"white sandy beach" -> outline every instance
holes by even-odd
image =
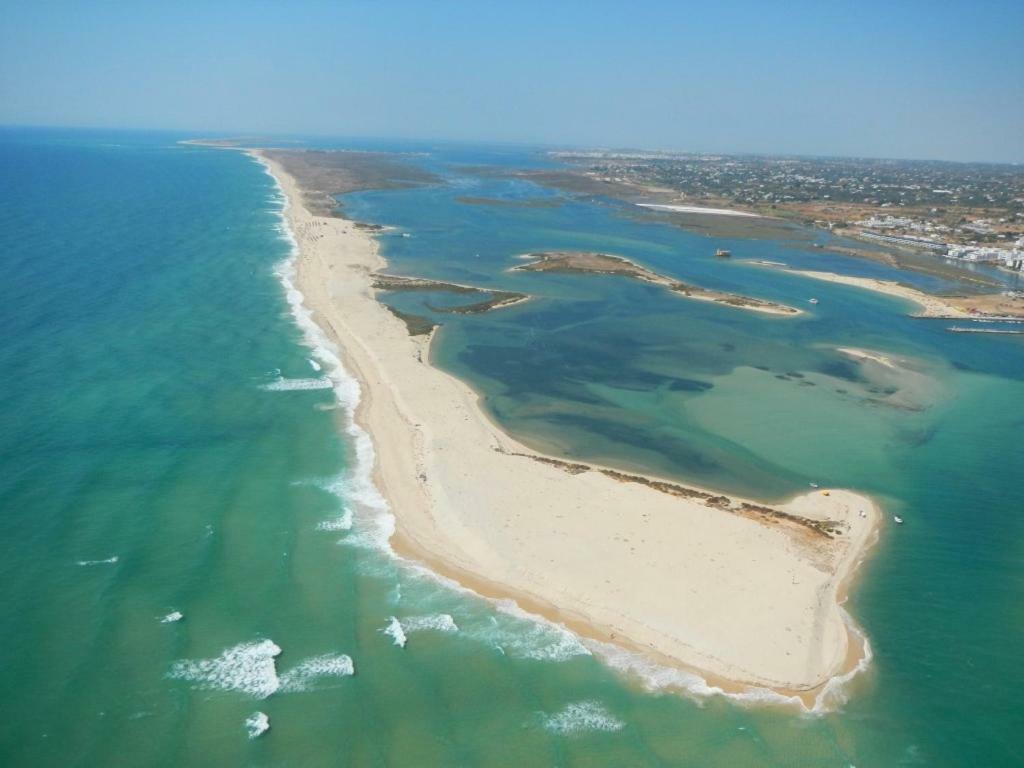
[[[813,520],[832,519],[841,533],[833,538],[786,520],[738,513],[735,498],[730,511],[659,490],[639,481],[617,479],[594,468],[574,475],[509,437],[485,416],[471,387],[429,364],[429,337],[409,337],[404,324],[375,300],[369,275],[386,267],[374,238],[343,219],[313,216],[307,211],[293,179],[275,162],[265,160],[290,200],[287,216],[298,243],[297,282],[315,319],[340,346],[346,366],[362,383],[362,399],[356,417],[372,437],[376,451],[375,480],[398,520],[393,548],[485,595],[508,597],[587,636],[644,652],[654,660],[702,672],[710,679],[736,687],[752,685],[798,694],[809,702],[829,679],[854,667],[861,652],[840,610],[844,587],[874,536],[880,513],[869,498],[846,490],[813,490],[776,509]]]
[[[787,269],[790,273],[824,281],[857,287],[905,299],[915,303],[920,308],[917,317],[959,319],[976,317],[976,315],[955,306],[948,301],[894,281],[845,275],[823,271]]]
[[[638,203],[637,205],[648,209],[680,213],[687,213],[757,218],[763,218],[759,214],[731,209],[727,209],[687,205]]]

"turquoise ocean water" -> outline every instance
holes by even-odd
[[[872,664],[845,688],[846,702],[821,715],[739,701],[664,688],[665,670],[615,671],[569,634],[461,592],[391,558],[382,544],[390,520],[365,480],[365,439],[349,422],[356,394],[287,291],[289,244],[281,229],[279,193],[261,167],[238,153],[180,146],[172,134],[0,131],[0,580],[1,764],[16,766],[213,765],[338,766],[762,766],[1016,765],[1022,760],[1019,653],[1024,644],[1024,345],[1019,338],[946,333],[942,321],[913,320],[900,301],[752,267],[744,259],[766,259],[890,277],[887,268],[807,250],[803,241],[714,240],[636,218],[614,201],[565,199],[525,181],[480,177],[472,166],[538,163],[532,151],[507,148],[351,143],[344,146],[410,149],[446,183],[428,188],[351,195],[344,202],[351,215],[408,233],[381,237],[392,271],[527,291],[535,301],[480,317],[444,314],[434,360],[481,390],[493,415],[519,438],[553,452],[645,469],[735,492],[780,499],[815,481],[870,491],[908,522],[886,528],[848,606],[871,640]],[[618,278],[508,273],[518,253],[555,248],[594,248],[625,255],[681,279],[809,308],[800,319],[771,318],[676,297]],[[836,346],[863,347],[905,357],[909,369],[889,376],[863,369],[835,351]],[[554,207],[465,205],[459,196],[557,200]],[[397,307],[428,315],[446,296],[389,295]],[[261,711],[271,730],[251,739],[245,722]],[[734,250],[731,263],[713,259],[717,246]],[[901,275],[926,287],[946,288],[932,278]],[[397,646],[394,616],[408,643]]]

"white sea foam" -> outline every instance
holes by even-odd
[[[267,391],[295,391],[332,389],[334,384],[328,377],[312,378],[287,378],[279,377],[275,380],[261,385],[261,388]]]
[[[635,652],[627,650],[615,645],[596,641],[587,641],[588,645],[603,662],[614,669],[632,678],[640,681],[648,691],[674,690],[684,693],[699,702],[713,696],[721,696],[741,704],[770,704],[795,706],[804,708],[799,698],[794,696],[784,696],[766,688],[752,687],[740,692],[730,692],[711,684],[697,673],[658,664]]]
[[[106,564],[114,564],[118,562],[119,558],[118,556],[113,556],[109,558],[94,560],[83,560],[77,561],[77,566],[90,566]]]
[[[814,714],[819,714],[839,710],[848,698],[846,690],[849,683],[868,668],[873,657],[873,652],[868,638],[856,625],[852,618],[844,609],[840,608],[843,619],[851,633],[857,636],[863,646],[863,655],[855,667],[844,675],[836,676],[828,680],[817,697],[811,710]]]
[[[191,681],[201,688],[226,691],[237,691],[259,698],[266,698],[276,693],[300,692],[312,689],[317,682],[325,678],[340,678],[354,675],[355,667],[352,658],[345,654],[325,654],[308,658],[279,675],[276,666],[276,657],[280,655],[282,649],[270,640],[258,640],[229,648],[216,658],[179,661],[173,664],[168,674],[170,678]]]
[[[355,674],[354,662],[351,657],[345,654],[326,654],[306,659],[294,668],[280,675],[279,690],[283,692],[298,692],[309,690],[319,679],[347,677]]]
[[[402,567],[402,575],[416,577],[424,583],[436,585],[449,592],[484,601],[502,615],[501,619],[490,615],[483,621],[471,622],[459,628],[463,635],[494,648],[504,655],[544,661],[562,662],[580,656],[591,656],[591,651],[583,644],[578,636],[564,626],[522,609],[513,600],[483,598],[464,586],[417,563],[395,557],[395,561]],[[418,596],[414,601],[422,607],[423,597]]]
[[[433,631],[450,633],[460,631],[451,614],[442,613],[427,615],[404,617],[401,621],[401,625],[406,634],[424,631]]]
[[[714,696],[720,696],[739,704],[752,705],[779,705],[795,707],[810,714],[823,714],[836,711],[847,701],[846,686],[869,667],[872,656],[870,644],[865,636],[856,627],[844,610],[843,616],[851,631],[859,637],[864,645],[864,656],[852,670],[827,681],[809,709],[799,697],[782,695],[768,688],[750,687],[742,691],[727,692],[720,687],[711,684],[697,673],[658,664],[637,653],[611,644],[590,640],[585,642],[605,664],[625,675],[639,680],[648,691],[677,690],[700,702]]]
[[[407,638],[402,625],[396,617],[391,617],[388,625],[380,631],[392,638],[394,645],[404,648],[407,643]]]
[[[359,382],[345,370],[335,344],[313,320],[311,311],[305,306],[303,295],[295,285],[295,272],[298,249],[297,243],[288,223],[286,214],[290,203],[268,164],[261,160],[260,164],[273,181],[278,194],[276,202],[280,205],[278,230],[281,236],[290,246],[289,255],[275,267],[275,273],[283,287],[292,317],[302,333],[304,343],[312,352],[311,364],[315,362],[324,372],[324,376],[314,381],[329,381],[339,404],[345,411],[345,430],[355,446],[355,464],[344,480],[345,499],[355,508],[352,525],[356,530],[342,541],[349,545],[380,550],[393,555],[388,542],[394,531],[394,519],[385,500],[372,482],[372,471],[375,459],[373,445],[369,436],[356,422],[354,417],[361,395]],[[337,522],[342,523],[346,520],[344,515]]]
[[[245,722],[245,727],[248,733],[250,739],[255,739],[270,729],[269,717],[263,712],[257,711],[248,717]]]
[[[231,647],[214,659],[184,660],[173,663],[168,676],[175,679],[189,680],[202,688],[230,691],[238,691],[260,698],[265,698],[275,692],[280,685],[274,658],[281,653],[281,648],[270,640],[258,640]]]
[[[341,506],[341,511],[337,516],[321,522],[317,525],[317,530],[334,532],[351,530],[353,522],[353,510],[344,502],[347,497],[347,486],[348,474],[336,476],[293,481],[290,485],[297,486],[311,486],[319,489],[337,498]]]
[[[177,622],[183,619],[184,617],[182,613],[178,611],[174,611],[169,613],[160,619],[160,623],[172,623]]]
[[[317,525],[317,530],[332,532],[343,531],[347,531],[351,529],[353,524],[353,514],[351,508],[345,507],[342,512],[338,517],[322,521]]]
[[[578,636],[563,626],[546,620],[523,610],[512,600],[492,601],[500,613],[506,614],[501,620],[493,618],[484,627],[466,631],[469,635],[499,649],[502,653],[513,657],[556,662],[566,661],[575,657],[591,655]]]
[[[591,700],[585,700],[570,704],[555,714],[542,716],[543,725],[545,729],[557,734],[568,735],[595,731],[612,732],[621,730],[625,724],[613,715],[601,703]]]

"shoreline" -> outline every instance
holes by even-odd
[[[395,513],[394,552],[418,561],[486,598],[510,598],[527,610],[571,628],[579,635],[629,649],[737,694],[765,688],[811,706],[832,680],[859,668],[867,649],[841,607],[848,583],[877,534],[880,511],[870,499],[841,489],[803,494],[780,506],[788,513],[814,520],[829,517],[850,530],[831,544],[802,536],[631,482],[616,481],[595,464],[573,474],[544,462],[550,459],[520,444],[492,424],[471,387],[428,363],[431,338],[410,338],[401,323],[377,300],[368,282],[385,264],[372,237],[348,220],[315,216],[305,209],[296,182],[276,163],[255,151],[248,151],[273,175],[287,200],[284,214],[296,243],[294,277],[314,320],[337,346],[362,393],[353,417],[371,437],[376,453],[372,479]],[[721,610],[722,601],[730,605],[725,612],[741,624],[788,621],[813,635],[790,643],[779,625],[751,640],[737,627],[693,628],[685,613]],[[683,576],[709,593],[694,600],[665,599],[663,582]],[[744,578],[723,578],[723,569],[687,558],[709,546]],[[771,607],[772,593],[790,581],[798,598]],[[552,519],[575,507],[589,513],[559,529]],[[614,541],[647,532],[659,541],[628,547]],[[454,441],[460,458],[478,472],[468,473],[449,459]],[[751,568],[749,558],[766,560],[764,573]],[[793,664],[777,657],[795,652],[800,660]],[[754,593],[739,600],[729,587]],[[636,595],[645,606],[621,605]],[[661,567],[650,568],[651,557],[661,559]],[[853,507],[865,510],[865,519],[853,514]],[[539,535],[526,543],[522,531]],[[696,490],[671,481],[646,479]]]

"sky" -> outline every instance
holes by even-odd
[[[0,124],[169,129],[179,131],[461,140],[706,152],[823,155],[1024,162],[1024,1],[953,0],[698,2],[619,1],[343,1],[73,2],[0,0]]]

